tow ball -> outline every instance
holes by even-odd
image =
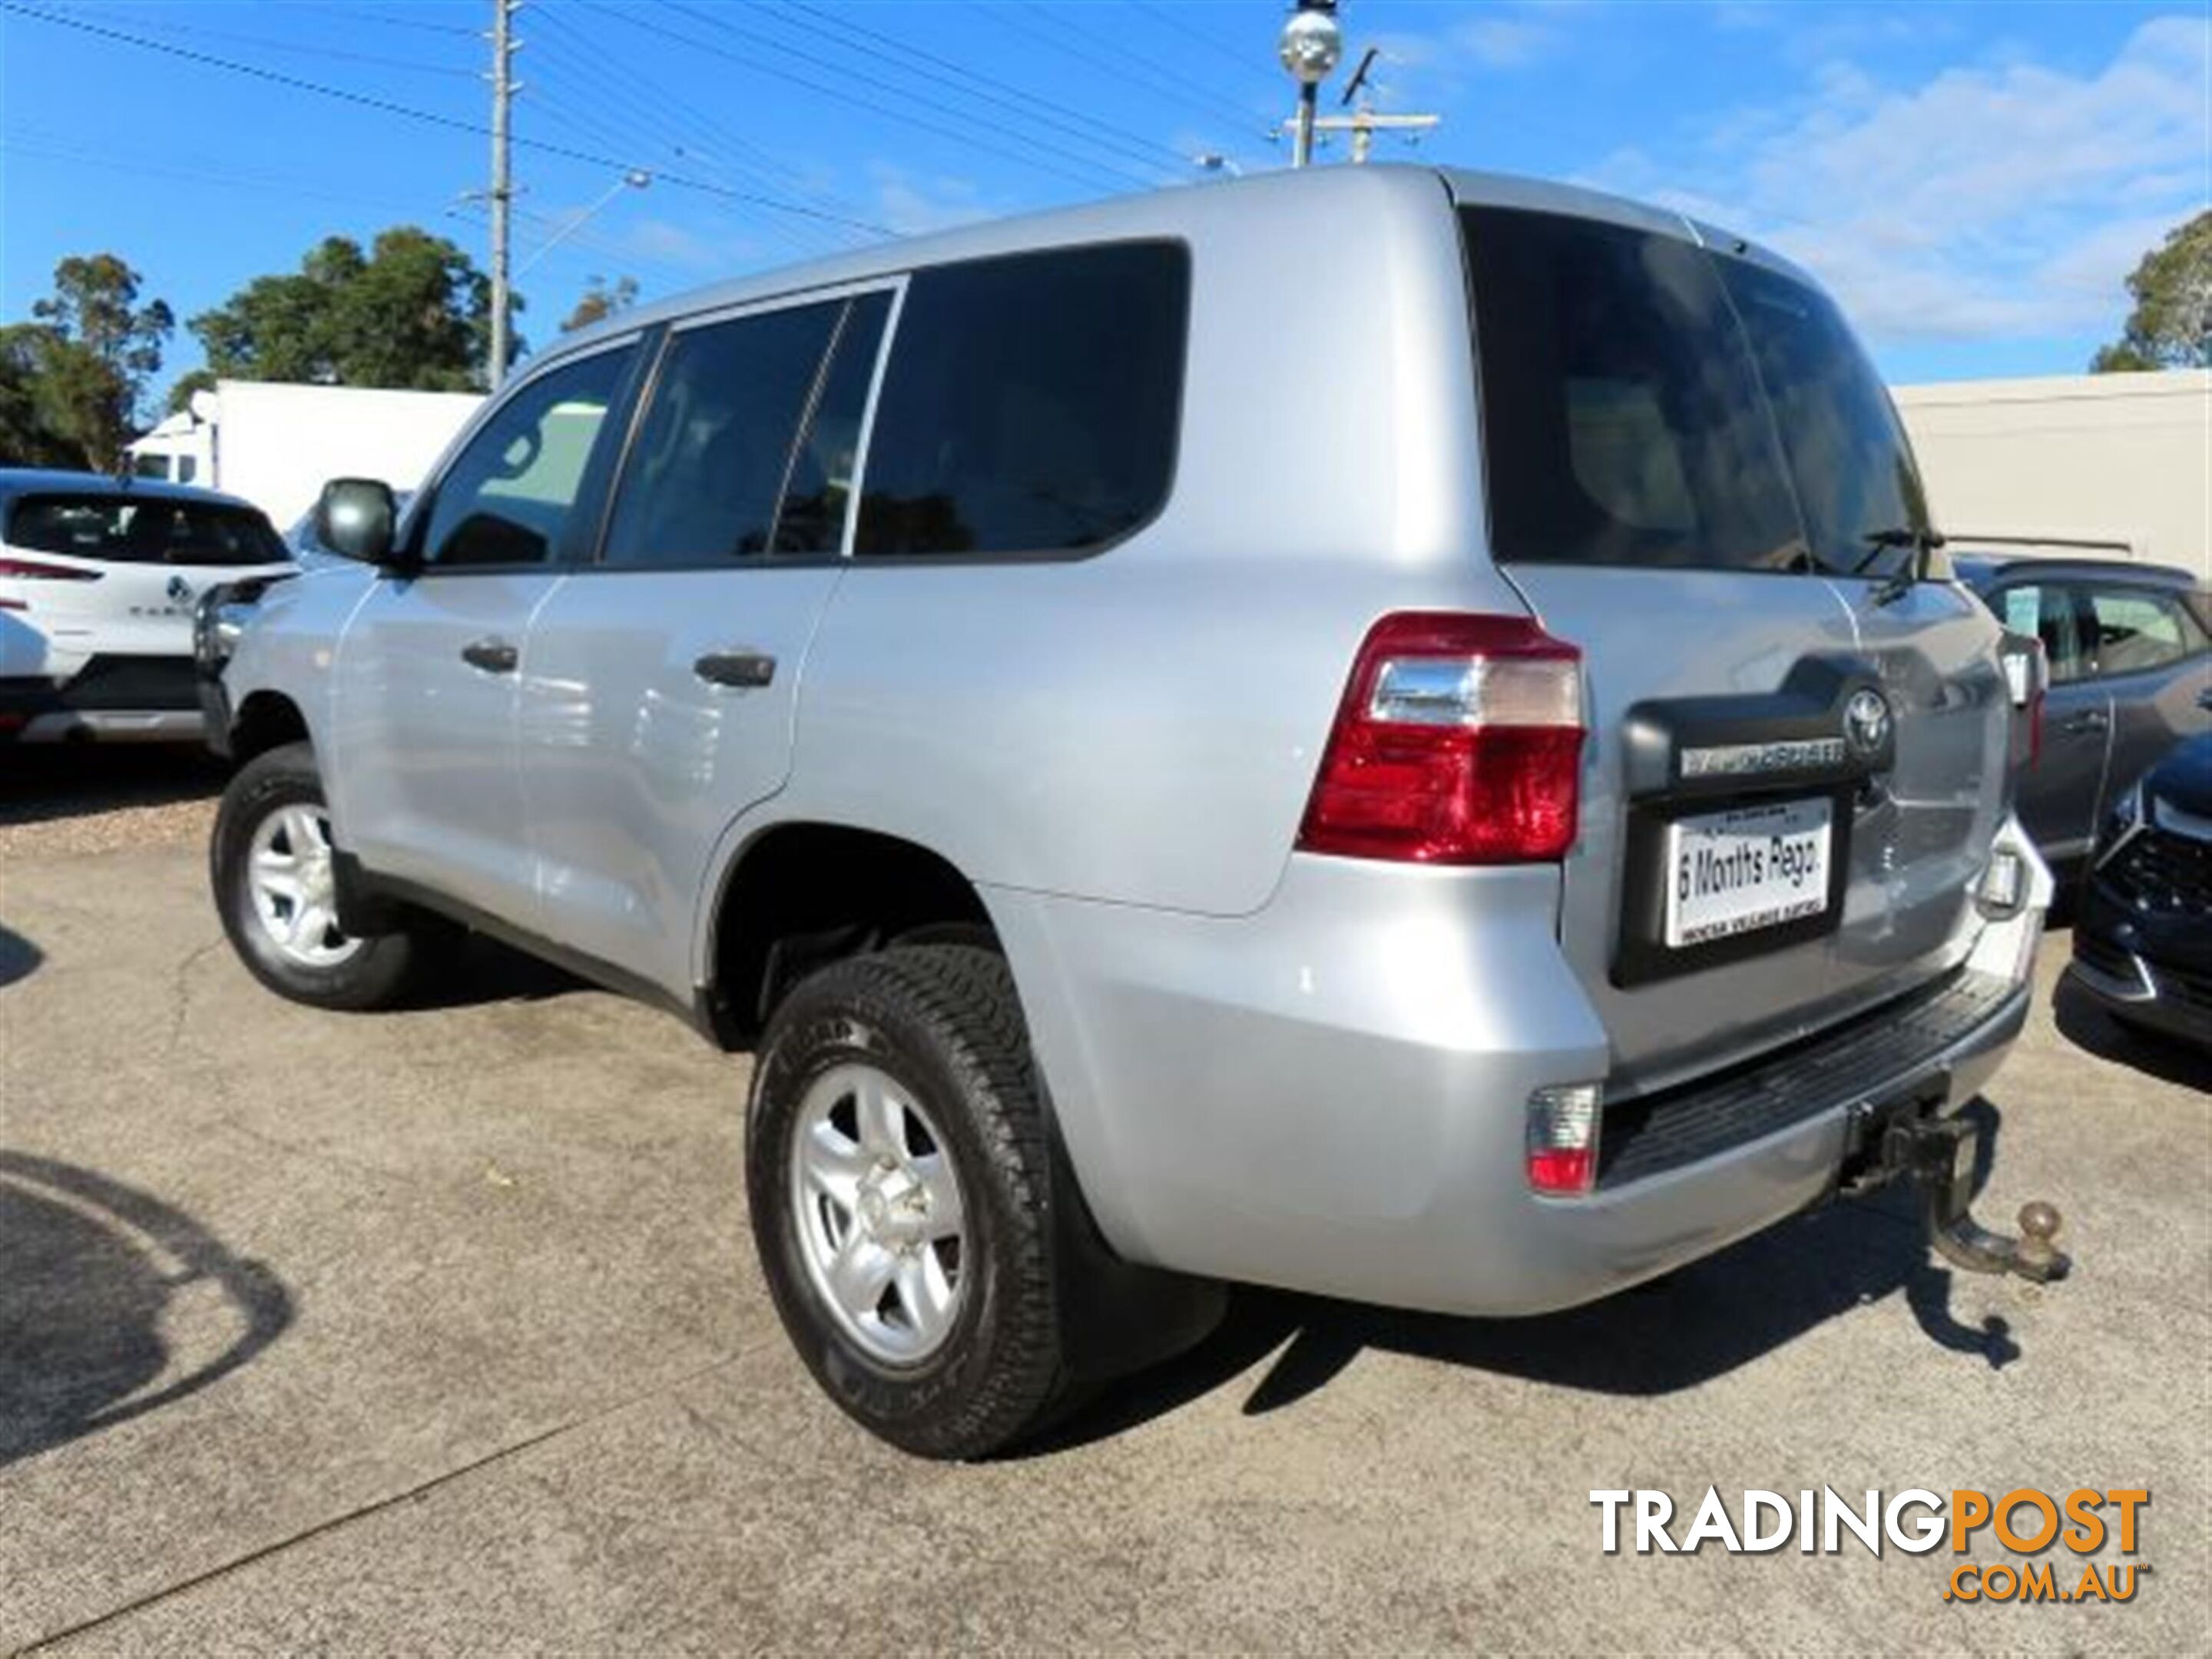
[[[2013,1273],[2039,1284],[2062,1279],[2072,1267],[2069,1256],[2056,1247],[2063,1220],[2057,1206],[2039,1199],[2024,1204],[2019,1211],[2017,1237],[1992,1231],[1978,1223],[1970,1210],[1978,1134],[1975,1124],[1958,1117],[1940,1117],[1924,1110],[1906,1110],[1859,1123],[1865,1157],[1856,1187],[1862,1191],[1902,1176],[1915,1187],[1931,1247],[1960,1268],[1978,1273]]]

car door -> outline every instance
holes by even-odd
[[[2206,635],[2177,591],[2153,585],[2114,580],[2083,583],[2079,608],[2091,673],[2110,699],[2111,750],[2104,780],[2099,819],[2104,809],[2179,740],[2212,727],[2212,712],[2204,699],[2212,684],[2212,653],[2208,653]]]
[[[403,561],[373,583],[342,635],[334,666],[329,779],[339,842],[377,875],[416,884],[463,906],[525,928],[535,925],[536,873],[524,824],[515,739],[518,672],[531,616],[558,586],[578,541],[597,522],[589,503],[603,495],[617,406],[638,356],[635,338],[548,367],[523,381],[484,413],[408,519]]]
[[[521,784],[551,933],[571,949],[680,995],[688,988],[693,921],[715,846],[739,812],[781,787],[788,768],[800,671],[817,620],[842,572],[848,489],[893,290],[883,286],[690,319],[671,327],[622,465],[598,559],[547,599],[529,626],[520,686]]]
[[[2023,825],[2046,860],[2071,860],[2087,853],[2095,828],[2111,742],[2112,704],[2106,687],[2095,678],[2085,645],[2086,626],[2080,593],[2069,582],[2022,579],[2007,583],[1990,595],[1990,606],[2013,632],[2036,635],[2044,647],[2049,673],[2039,753],[2018,783],[2015,808]]]

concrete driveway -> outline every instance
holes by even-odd
[[[738,1161],[745,1069],[666,1018],[480,946],[452,1006],[365,1018],[309,1013],[264,994],[233,962],[204,896],[200,846],[182,837],[129,850],[0,855],[0,1650],[856,1649],[1899,1649],[2183,1651],[2207,1642],[2209,1102],[2202,1069],[2126,1047],[2094,1016],[2051,1005],[2064,936],[2048,940],[2042,1008],[1988,1103],[2001,1144],[1985,1214],[2046,1195],[2068,1212],[2077,1278],[2048,1291],[1929,1267],[1901,1203],[1826,1212],[1611,1304],[1530,1323],[1451,1322],[1251,1292],[1196,1355],[1108,1395],[1044,1448],[986,1468],[926,1465],[871,1443],[818,1397],[781,1336],[747,1239]],[[1667,1488],[1686,1515],[1707,1485],[1794,1492],[1826,1483],[1857,1500],[1868,1488],[2149,1487],[2131,1603],[2027,1607],[1946,1602],[1949,1553],[1602,1555],[1592,1488]]]

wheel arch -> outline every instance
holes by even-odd
[[[251,690],[238,704],[227,734],[229,756],[240,766],[275,748],[289,742],[304,741],[314,745],[313,736],[300,704],[287,694],[267,687]]]

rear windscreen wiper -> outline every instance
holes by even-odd
[[[1911,556],[1871,595],[1872,605],[1886,606],[1925,577],[1927,556],[1945,544],[1945,538],[1930,527],[1890,527],[1868,532],[1863,538],[1872,544],[1870,550],[1852,567],[1849,574],[1862,574],[1885,552],[1898,548],[1910,549]]]

